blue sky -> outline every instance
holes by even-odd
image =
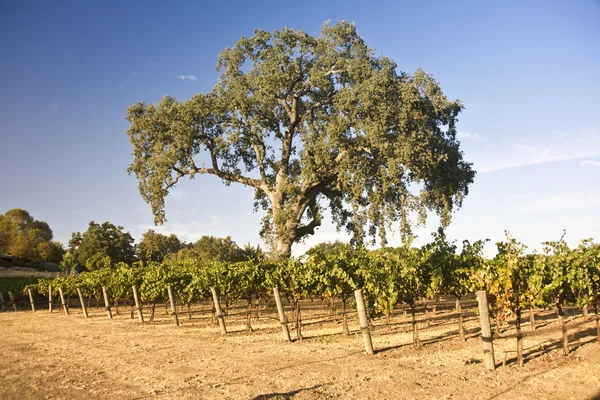
[[[84,231],[91,220],[122,225],[137,238],[153,224],[150,209],[138,195],[136,178],[125,173],[132,156],[125,118],[127,106],[140,101],[155,102],[167,94],[182,100],[211,89],[217,80],[216,61],[220,51],[257,28],[272,30],[287,26],[316,34],[324,21],[352,20],[371,47],[396,61],[401,71],[412,72],[419,67],[434,75],[449,98],[458,98],[466,105],[458,126],[466,160],[473,162],[478,173],[462,208],[456,213],[447,234],[454,239],[501,239],[506,229],[534,250],[542,241],[558,239],[565,228],[571,246],[586,237],[600,237],[600,13],[600,1],[478,2],[378,2],[350,1],[328,2],[220,2],[216,3],[140,1],[67,2],[1,1],[0,9],[0,213],[18,207],[49,223],[57,239],[66,245],[73,231]],[[191,242],[204,234],[231,236],[239,243],[259,243],[258,231],[261,215],[252,213],[252,190],[239,186],[225,187],[217,178],[206,176],[182,183],[167,199],[167,223],[156,231],[172,232]],[[295,247],[295,254],[320,241],[343,238],[327,220],[314,237]],[[432,215],[427,226],[417,230],[419,243],[427,242],[438,221]],[[399,235],[390,238],[392,244],[399,244]]]

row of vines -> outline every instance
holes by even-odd
[[[353,305],[352,298],[355,289],[363,289],[366,307],[371,318],[382,317],[388,318],[398,304],[403,303],[409,308],[412,316],[414,345],[420,344],[415,315],[416,304],[419,300],[446,297],[456,298],[458,336],[464,340],[464,333],[461,301],[468,293],[478,290],[486,290],[490,296],[492,310],[499,322],[510,318],[516,321],[518,362],[522,364],[522,345],[521,318],[523,310],[530,310],[533,324],[532,308],[555,308],[563,333],[563,351],[568,353],[568,338],[563,311],[566,303],[584,308],[593,307],[600,341],[600,330],[597,304],[600,299],[600,245],[586,239],[576,248],[568,248],[563,236],[559,241],[544,243],[543,252],[526,255],[526,247],[508,234],[503,242],[497,243],[497,255],[491,260],[483,256],[485,241],[463,242],[461,250],[440,232],[433,242],[419,248],[408,245],[371,251],[354,248],[345,243],[322,244],[311,249],[303,257],[281,261],[259,258],[238,262],[202,262],[192,257],[173,258],[163,263],[152,262],[127,264],[121,263],[114,268],[106,268],[51,280],[44,279],[26,288],[47,295],[49,287],[56,292],[60,287],[65,295],[76,296],[78,288],[89,299],[101,300],[104,286],[111,301],[133,302],[132,286],[138,287],[141,301],[154,307],[158,302],[166,301],[168,285],[179,300],[190,308],[190,304],[210,298],[212,288],[217,288],[226,312],[231,304],[243,300],[248,304],[247,328],[251,330],[250,317],[254,301],[271,296],[274,286],[286,295],[292,307],[297,336],[301,338],[301,300],[314,297],[341,299],[344,332],[349,333],[346,310]]]

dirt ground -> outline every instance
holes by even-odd
[[[341,324],[328,319],[324,305],[316,303],[305,304],[303,340],[285,344],[275,314],[262,312],[258,321],[253,321],[254,332],[245,332],[243,312],[225,317],[230,333],[222,336],[206,305],[204,311],[194,310],[191,320],[180,314],[181,326],[176,327],[163,308],[158,308],[155,322],[138,323],[123,306],[120,314],[109,321],[104,310],[92,308],[88,319],[83,318],[80,309],[71,309],[70,315],[45,310],[0,313],[0,399],[331,399],[335,398],[384,399],[600,399],[600,350],[592,317],[588,321],[572,311],[568,319],[570,354],[564,358],[559,349],[561,333],[552,311],[538,312],[538,329],[530,332],[528,323],[524,323],[526,364],[521,368],[514,363],[515,353],[508,353],[508,365],[502,366],[504,350],[515,350],[514,329],[508,329],[494,341],[497,367],[495,372],[484,371],[477,317],[471,312],[472,306],[466,306],[467,342],[458,341],[455,316],[450,309],[438,310],[429,327],[422,313],[419,317],[421,348],[413,348],[410,321],[400,310],[387,327],[384,320],[376,320],[373,332],[374,356],[365,355],[356,319],[350,319],[351,336],[343,336]],[[146,320],[150,311],[145,309]]]

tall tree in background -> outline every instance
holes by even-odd
[[[183,248],[183,244],[174,233],[168,236],[158,233],[151,229],[150,229],[145,233],[143,234],[140,242],[137,247],[138,258],[143,261],[153,261],[162,262],[167,255],[177,252]]]
[[[4,254],[9,255],[29,261],[40,261],[59,262],[64,252],[61,244],[52,240],[54,234],[46,222],[36,220],[30,215],[28,211],[21,209],[11,209],[4,214],[0,214],[0,254]]]
[[[470,163],[465,162],[456,137],[457,116],[462,109],[461,102],[448,100],[435,80],[421,69],[412,74],[397,71],[397,64],[384,56],[378,57],[357,33],[353,23],[341,22],[331,26],[325,23],[318,38],[289,28],[270,32],[256,29],[253,37],[244,37],[220,54],[217,66],[222,73],[213,91],[182,102],[166,96],[157,105],[138,103],[128,108],[129,134],[134,158],[128,170],[137,175],[141,197],[150,204],[157,224],[165,222],[165,197],[182,178],[205,174],[215,175],[225,183],[240,183],[255,189],[255,209],[265,209],[261,233],[278,256],[290,257],[292,244],[310,234],[321,224],[323,207],[329,206],[334,222],[352,234],[354,242],[361,244],[367,234],[386,243],[386,233],[393,222],[400,221],[403,236],[410,233],[409,213],[417,211],[421,224],[430,210],[438,213],[444,226],[449,223],[452,210],[461,203],[475,174]],[[418,194],[413,190],[415,182],[419,188]]]
[[[134,240],[128,232],[123,232],[124,227],[112,225],[109,221],[100,224],[90,221],[87,231],[82,234],[78,232],[73,233],[72,238],[69,243],[69,248],[65,257],[75,265],[68,265],[66,266],[82,269],[93,270],[114,265],[119,262],[132,263],[135,259],[135,251],[133,245]]]
[[[234,262],[241,261],[252,258],[259,257],[260,251],[259,247],[253,248],[250,246],[246,246],[246,250],[242,249],[234,242],[230,236],[223,238],[212,236],[204,235],[197,241],[188,245],[172,257],[172,261],[182,260],[186,258],[195,258],[207,263],[218,261]]]

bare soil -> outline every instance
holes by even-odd
[[[176,327],[163,307],[157,307],[155,321],[142,324],[130,317],[129,307],[120,306],[120,314],[109,321],[103,309],[92,308],[88,319],[83,318],[80,309],[72,308],[70,314],[45,310],[0,313],[0,399],[327,399],[339,398],[384,399],[600,399],[600,351],[593,319],[586,321],[576,309],[567,312],[571,353],[566,357],[562,356],[560,348],[561,333],[553,311],[537,311],[538,329],[530,332],[528,322],[524,322],[526,364],[522,367],[515,364],[515,352],[507,353],[507,366],[502,366],[505,352],[517,349],[514,328],[507,327],[500,338],[494,340],[497,370],[488,372],[483,367],[481,341],[473,304],[464,305],[467,341],[458,341],[456,316],[450,307],[440,307],[428,325],[422,312],[419,316],[421,347],[413,348],[410,315],[398,310],[387,326],[384,320],[376,320],[373,329],[374,356],[364,355],[362,340],[354,311],[350,320],[351,336],[342,335],[341,318],[329,315],[328,306],[320,302],[305,302],[302,314],[306,324],[302,330],[305,339],[284,343],[276,315],[271,308],[261,310],[258,320],[252,319],[253,333],[245,330],[245,313],[243,309],[231,309],[226,321],[230,333],[223,336],[210,312],[210,305],[195,306],[191,320],[180,314],[181,326]],[[144,308],[145,318],[149,320],[149,308]]]

